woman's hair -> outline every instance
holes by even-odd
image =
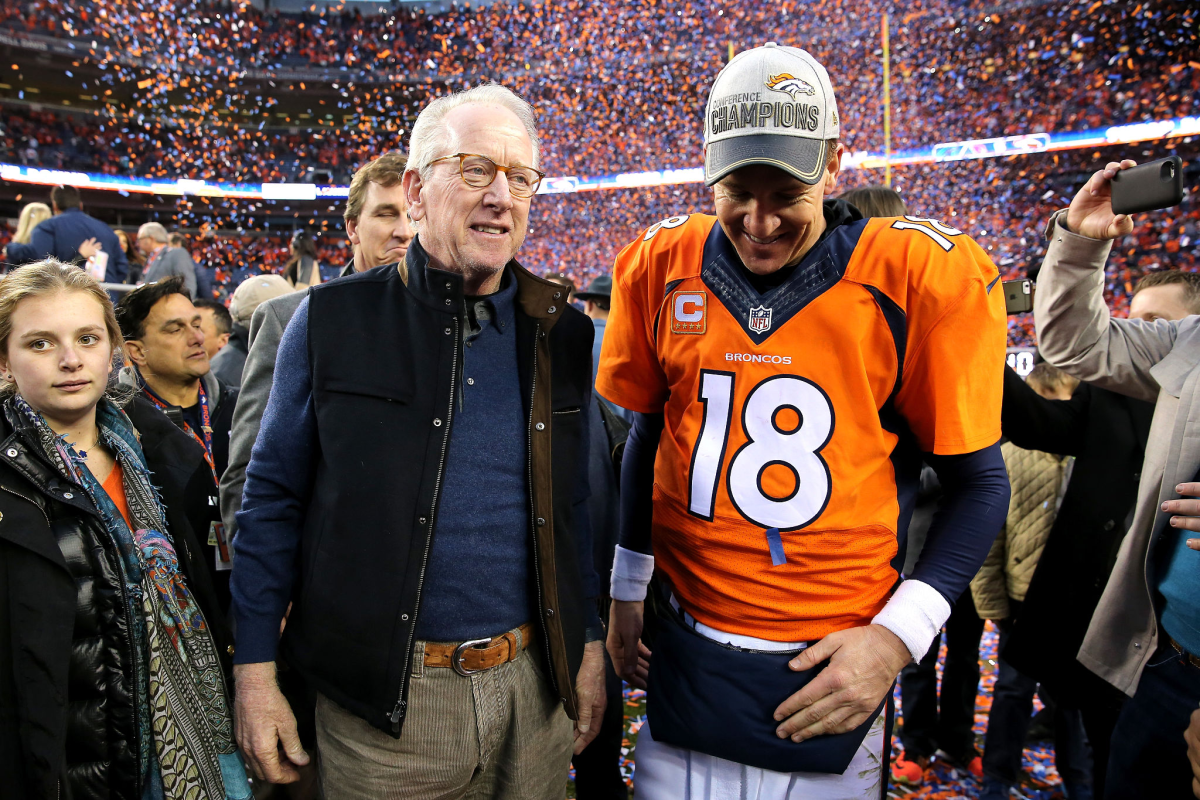
[[[0,282],[0,352],[7,356],[12,327],[12,317],[19,303],[26,299],[73,291],[89,294],[100,304],[113,352],[113,369],[105,395],[119,405],[123,405],[129,393],[118,390],[118,371],[124,363],[123,347],[124,340],[117,322],[113,306],[106,292],[84,270],[53,258],[48,258],[10,271]],[[0,378],[0,396],[7,396],[16,390],[15,381]]]
[[[129,234],[120,229],[115,229],[114,231],[125,254],[128,262],[132,265],[136,265],[140,267],[143,263],[143,257],[141,253],[135,245],[134,240],[130,238]]]
[[[844,200],[857,208],[866,218],[904,216],[907,212],[906,207],[899,193],[887,186],[874,185],[851,189],[841,194],[837,199]]]
[[[300,272],[302,264],[311,269],[311,261],[315,261],[317,257],[317,251],[315,242],[312,236],[304,231],[298,231],[292,238],[290,247],[291,255],[285,266],[284,276],[290,283],[294,284],[303,280],[307,280],[307,275],[301,276]],[[303,264],[306,257],[311,260],[309,264]]]
[[[39,223],[52,215],[50,207],[44,203],[36,202],[25,205],[20,212],[17,229],[11,241],[27,245],[30,241],[33,230]]]

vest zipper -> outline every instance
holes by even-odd
[[[459,341],[459,321],[457,317],[453,321],[453,338],[450,400],[444,427],[445,431],[434,486],[425,547],[419,574],[416,598],[413,610],[410,631],[405,649],[403,676],[397,702],[388,716],[394,733],[399,733],[402,720],[406,712],[405,688],[409,671],[422,590],[431,546],[438,505],[438,501],[448,448],[451,426],[455,403],[460,348]]]
[[[540,322],[535,324],[533,357],[531,376],[530,409],[527,430],[527,461],[531,514],[530,520],[533,543],[533,555],[538,615],[543,637],[548,669],[552,686],[557,686],[551,653],[549,632],[545,617],[540,565],[537,527],[537,511],[533,478],[533,439],[534,411],[537,383],[538,342],[541,335]]]

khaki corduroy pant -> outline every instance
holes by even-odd
[[[528,649],[513,661],[466,677],[450,669],[423,666],[424,642],[415,643],[407,716],[399,740],[391,737],[319,694],[316,703],[316,724],[322,787],[326,800],[438,800],[495,798],[499,800],[562,800],[573,748],[573,726]]]

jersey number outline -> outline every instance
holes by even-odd
[[[962,231],[958,230],[933,219],[905,216],[903,220],[898,220],[892,223],[890,227],[899,230],[909,230],[918,231],[928,236],[946,252],[950,252],[955,244],[946,237],[962,235]],[[929,227],[916,223],[927,223]]]
[[[834,409],[828,396],[816,383],[794,374],[770,376],[756,385],[747,396],[740,415],[747,441],[730,457],[727,472],[727,493],[738,512],[748,521],[762,527],[785,531],[803,528],[817,519],[829,504],[832,487],[831,471],[820,453],[832,437],[835,424]],[[698,397],[704,409],[701,426],[692,455],[689,477],[688,513],[711,522],[714,518],[716,494],[722,474],[733,413],[735,373],[702,369]],[[791,470],[797,486],[790,496],[782,498],[769,497],[762,489],[762,479],[766,468],[777,465]],[[779,428],[776,417],[784,408],[794,411],[800,423],[793,431]]]
[[[689,219],[690,215],[675,215],[652,225],[646,232],[643,237],[643,242],[649,241],[662,229],[672,229],[681,226]]]

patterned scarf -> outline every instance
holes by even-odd
[[[135,530],[131,531],[120,512],[80,457],[19,394],[4,401],[3,411],[10,424],[35,442],[60,475],[83,490],[98,510],[106,531],[119,549],[139,660],[135,677],[139,712],[142,774],[147,774],[155,758],[166,800],[197,800],[201,798],[241,799],[250,797],[245,771],[235,746],[224,678],[208,626],[179,569],[178,559],[168,533],[163,506],[152,481],[133,427],[125,413],[104,399],[97,407],[96,420],[101,440],[123,470],[125,496]]]

